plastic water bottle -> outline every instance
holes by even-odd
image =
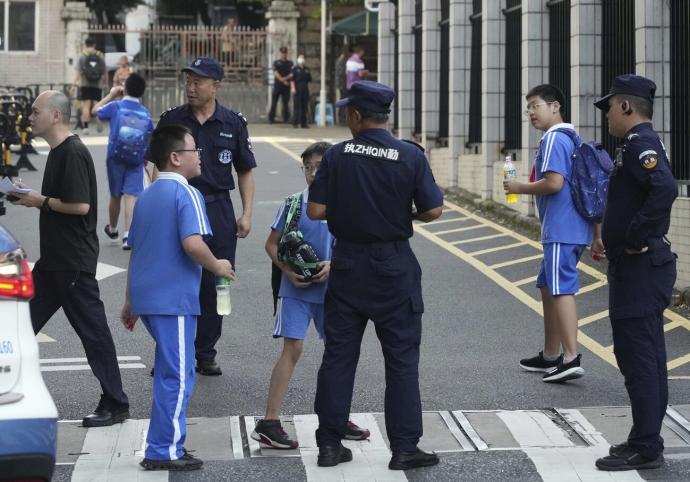
[[[508,155],[505,159],[503,170],[503,176],[504,180],[517,179],[517,173],[516,168],[512,160],[512,156]],[[519,194],[506,194],[506,202],[511,204],[519,202]]]
[[[217,306],[217,315],[230,315],[232,309],[231,305],[230,286],[230,279],[223,277],[217,277],[216,280]]]

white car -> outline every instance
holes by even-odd
[[[13,480],[51,480],[55,464],[57,437],[57,409],[44,383],[40,369],[38,345],[32,326],[28,301],[33,297],[34,291],[32,274],[24,251],[16,239],[4,227],[0,226],[0,481]]]

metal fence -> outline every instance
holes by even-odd
[[[482,89],[482,79],[481,75],[482,63],[481,58],[482,48],[481,44],[482,38],[482,4],[481,0],[473,0],[473,13],[470,18],[471,26],[471,62],[470,85],[469,113],[468,136],[468,144],[476,143],[480,143],[482,139],[482,130],[481,126],[482,110],[482,103],[481,99]]]
[[[562,108],[564,120],[570,119],[571,99],[571,78],[570,71],[571,67],[570,42],[570,0],[551,0],[547,5],[549,12],[549,83],[558,86],[564,94],[565,105]]]
[[[190,64],[197,57],[214,57],[223,64],[225,75],[218,96],[220,102],[241,113],[254,122],[265,115],[268,95],[268,79],[270,70],[269,43],[282,41],[280,37],[272,38],[265,29],[252,30],[241,27],[230,29],[217,27],[195,26],[163,26],[139,30],[129,30],[119,26],[92,26],[82,36],[94,38],[99,45],[105,45],[104,36],[134,36],[140,44],[140,51],[134,58],[132,67],[147,79],[147,90],[142,100],[155,116],[171,106],[185,102],[182,69]]]
[[[505,113],[504,120],[504,150],[520,149],[521,145],[521,133],[522,117],[521,108],[522,104],[521,57],[522,21],[520,0],[506,0],[506,7],[503,11],[506,25],[506,47],[513,46],[510,52],[506,51],[505,59],[504,92]]]
[[[675,177],[685,185],[684,195],[688,195],[688,184],[690,184],[690,31],[690,4],[685,0],[672,0],[670,4],[671,12],[671,40],[670,44],[671,62],[671,77],[670,81],[671,93],[671,106],[670,113],[672,170]]]
[[[634,72],[635,52],[634,11],[634,0],[602,0],[602,90],[607,91],[612,81],[616,76]],[[601,137],[603,145],[613,157],[615,149],[619,141],[609,135],[606,118],[606,113],[602,112],[601,118],[602,120]]]

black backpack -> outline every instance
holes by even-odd
[[[82,72],[85,78],[90,81],[99,81],[105,72],[104,64],[101,52],[95,51],[90,54],[84,54],[84,58],[82,66]]]

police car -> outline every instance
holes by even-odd
[[[24,250],[10,232],[0,225],[0,481],[26,480],[37,481],[51,479],[55,464],[57,432],[57,409],[45,385],[40,371],[38,345],[32,326],[28,302],[34,295],[33,277]]]

